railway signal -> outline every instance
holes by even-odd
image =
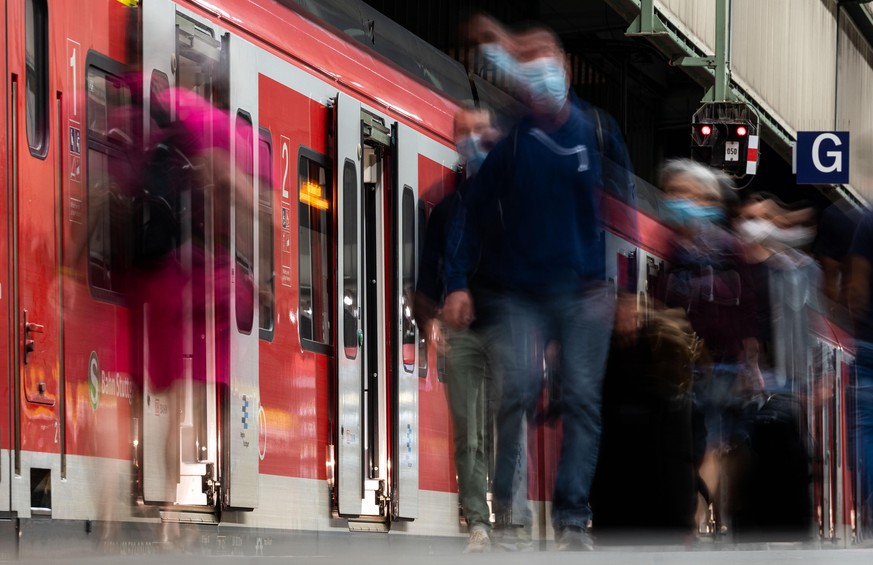
[[[757,114],[745,103],[705,103],[693,116],[691,135],[692,139],[691,154],[692,159],[709,166],[720,169],[734,177],[742,177],[755,174],[757,170],[758,152],[758,134],[759,124]]]

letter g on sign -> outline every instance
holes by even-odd
[[[834,147],[840,147],[842,144],[841,140],[834,133],[821,133],[814,141],[812,147],[812,157],[814,166],[823,173],[838,172],[842,171],[842,151],[826,151],[825,156],[831,160],[829,165],[824,165],[821,160],[821,145],[823,141],[831,141]]]

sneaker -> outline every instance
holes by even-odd
[[[488,531],[485,527],[478,525],[471,527],[467,545],[463,553],[478,553],[489,552],[491,549],[491,540]]]
[[[516,528],[516,550],[522,552],[533,551],[534,549],[531,530],[531,526],[526,526]]]
[[[532,551],[534,550],[530,526],[522,526],[510,525],[503,527],[494,529],[492,535],[497,546],[504,551]]]
[[[557,549],[560,551],[592,551],[594,547],[593,539],[586,529],[576,526],[567,526],[558,530],[556,534]]]

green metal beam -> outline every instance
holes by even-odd
[[[714,101],[719,102],[736,100],[730,87],[731,78],[730,73],[730,0],[716,0],[716,34],[715,57],[715,68]]]
[[[746,103],[758,113],[762,125],[761,134],[768,144],[786,160],[791,161],[795,135],[776,120],[757,98],[731,81],[730,72],[730,37],[728,33],[730,13],[729,0],[717,0],[718,25],[716,52],[713,56],[702,52],[671,22],[662,18],[655,9],[654,0],[605,0],[616,12],[628,19],[635,18],[625,34],[637,36],[648,36],[654,46],[664,54],[672,64],[687,67],[690,75],[705,86],[712,80],[712,84],[702,101],[715,101],[720,97]],[[836,191],[856,207],[864,206],[865,199],[846,186],[835,186]],[[719,46],[723,44],[723,59],[718,56]],[[677,56],[676,51],[680,51],[682,55]],[[724,72],[718,72],[721,65]]]
[[[715,81],[716,55],[708,55],[702,52],[669,21],[665,21],[655,9],[653,0],[605,0],[611,7],[626,17],[634,17],[635,12],[651,8],[653,12],[653,22],[650,29],[645,29],[636,24],[642,20],[642,11],[637,15],[628,29],[627,35],[650,36],[654,45],[674,64],[678,64],[699,71],[691,74],[705,86],[708,81],[712,85]],[[755,98],[731,82],[728,70],[729,58],[725,58],[725,96],[730,95],[732,100],[744,102],[755,108],[765,129],[764,134],[768,140],[787,161],[791,159],[791,145],[794,141],[794,136],[771,116]],[[714,101],[718,95],[714,86],[704,96],[704,101]],[[728,11],[723,10],[722,17],[729,16]],[[659,37],[662,37],[668,41],[655,41]],[[683,55],[675,57],[678,49]]]
[[[641,0],[640,5],[640,14],[633,21],[626,32],[626,35],[633,36],[642,36],[660,34],[666,34],[667,30],[660,19],[655,12],[654,0]]]

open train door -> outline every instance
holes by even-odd
[[[221,481],[224,494],[222,504],[226,507],[238,509],[252,509],[258,506],[259,492],[258,412],[259,406],[259,318],[256,278],[258,272],[258,232],[255,228],[258,176],[253,173],[259,168],[256,148],[258,115],[258,69],[250,63],[257,58],[256,49],[252,44],[232,36],[224,45],[229,61],[231,132],[231,179],[233,186],[228,196],[231,210],[230,225],[230,274],[229,317],[227,361],[229,366],[228,381],[221,394],[222,477]]]
[[[362,514],[364,460],[363,455],[363,333],[360,314],[361,296],[361,227],[359,223],[361,216],[361,106],[359,101],[339,92],[336,103],[336,163],[338,174],[337,194],[338,262],[340,273],[338,277],[337,336],[335,343],[342,344],[337,353],[337,438],[336,499],[339,514],[345,516],[358,516]]]
[[[197,162],[202,172],[194,186],[181,189],[172,203],[176,215],[180,220],[181,244],[176,251],[178,261],[191,280],[183,292],[184,323],[181,330],[183,374],[179,376],[179,393],[174,395],[150,386],[154,380],[162,380],[160,375],[153,375],[149,352],[149,338],[143,337],[144,391],[142,405],[142,494],[146,502],[211,507],[215,502],[211,489],[204,492],[203,485],[215,477],[218,460],[218,412],[216,375],[226,373],[220,359],[222,331],[215,323],[221,316],[221,288],[218,264],[221,258],[216,252],[216,233],[226,229],[230,212],[212,190],[216,164],[205,155],[187,156]],[[226,81],[226,53],[222,48],[222,30],[192,14],[178,10],[174,4],[166,0],[151,0],[143,5],[143,94],[146,128],[175,121],[194,99],[183,100],[173,87],[192,92],[218,107],[227,107],[227,100],[219,98],[227,88],[216,88]],[[228,131],[214,120],[204,119],[198,136],[217,142],[216,135]],[[147,303],[142,310],[142,335],[148,336],[153,313]],[[153,139],[159,132],[146,130],[146,139]],[[180,415],[177,422],[169,416],[172,412]]]
[[[418,353],[417,328],[412,315],[413,299],[417,269],[418,232],[416,228],[417,210],[419,149],[415,132],[406,125],[397,124],[392,137],[396,149],[397,177],[393,208],[395,212],[393,238],[394,259],[392,263],[394,272],[391,328],[392,360],[391,373],[393,377],[391,411],[393,416],[392,429],[392,519],[413,519],[418,517],[419,485],[419,422],[418,411],[419,385],[417,357]]]

